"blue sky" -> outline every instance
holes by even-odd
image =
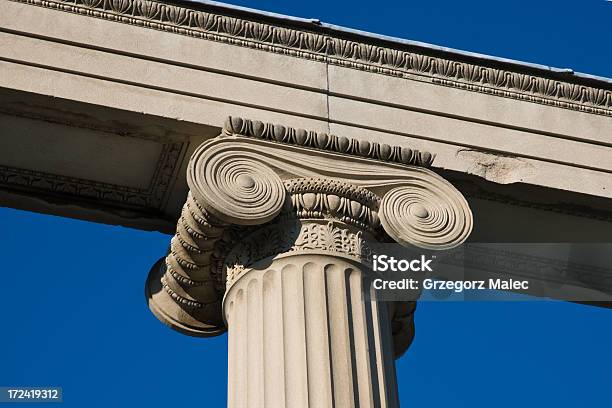
[[[198,339],[180,335],[162,325],[149,313],[144,298],[144,283],[150,266],[166,251],[170,237],[166,235],[0,208],[0,240],[3,250],[0,347],[0,386],[62,385],[66,407],[179,406],[224,407],[226,399],[226,336],[209,339]],[[417,336],[411,349],[397,364],[400,397],[404,406],[494,407],[539,406],[572,407],[612,407],[610,386],[612,311],[563,302],[489,302],[485,303],[421,303],[417,312]],[[420,41],[612,77],[612,3],[602,1],[422,1],[396,1],[376,2],[314,0],[306,2],[270,1],[235,1],[234,4],[303,17],[313,17],[329,23]]]

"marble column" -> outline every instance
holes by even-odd
[[[398,407],[391,335],[385,304],[365,299],[368,286],[364,286],[364,271],[359,264],[335,256],[300,254],[276,259],[269,265],[262,265],[251,269],[229,288],[224,300],[224,312],[228,323],[229,358],[228,407]]]
[[[229,332],[229,366],[228,407],[398,407],[390,316],[384,303],[373,300],[369,282],[372,276],[368,242],[372,242],[379,223],[375,209],[376,201],[366,190],[341,183],[311,179],[297,179],[284,183],[289,193],[287,209],[276,220],[244,235],[226,257],[226,292],[222,305]]]
[[[405,147],[383,145],[367,140],[357,140],[237,118],[229,118],[220,136],[201,144],[191,157],[186,175],[190,191],[167,255],[151,269],[145,290],[150,309],[164,324],[191,336],[214,336],[228,331],[229,355],[228,407],[232,408],[359,407],[398,407],[394,359],[406,351],[412,339],[414,302],[379,303],[370,289],[372,247],[383,242],[432,249],[452,248],[466,240],[472,230],[472,214],[464,197],[448,182],[428,168],[435,155]]]

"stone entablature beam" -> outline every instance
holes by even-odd
[[[346,32],[307,24],[296,24],[292,19],[266,19],[257,13],[239,13],[229,7],[212,7],[195,3],[167,4],[150,1],[14,0],[0,3],[0,43],[10,45],[0,49],[0,86],[9,89],[129,112],[219,128],[226,113],[357,137],[367,129],[380,142],[436,150],[436,168],[474,175],[497,184],[523,184],[610,199],[611,195],[612,148],[609,82],[522,64],[417,46],[404,41],[382,41],[373,35],[346,36]],[[179,206],[163,208],[164,216],[176,217]],[[54,109],[41,109],[45,117]]]

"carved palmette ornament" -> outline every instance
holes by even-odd
[[[190,190],[167,256],[152,269],[147,286],[149,305],[158,318],[175,329],[194,336],[216,335],[226,330],[220,309],[225,290],[254,263],[270,257],[283,256],[296,251],[323,251],[367,263],[369,254],[369,242],[395,241],[403,245],[432,249],[447,249],[461,244],[470,234],[473,222],[470,209],[464,197],[448,182],[428,168],[434,158],[432,154],[411,149],[230,117],[220,136],[204,143],[196,149],[188,164],[187,179]],[[402,316],[402,327],[411,327],[406,316]]]

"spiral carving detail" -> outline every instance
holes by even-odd
[[[380,218],[385,231],[398,242],[404,245],[412,245],[427,249],[449,249],[457,246],[466,240],[470,233],[473,225],[472,213],[464,197],[447,181],[433,174],[423,173],[420,177],[414,179],[402,186],[391,189],[383,197],[380,208]]]
[[[257,225],[270,221],[280,213],[285,200],[285,189],[280,178],[273,169],[261,162],[252,159],[242,154],[225,151],[208,153],[202,146],[194,155],[189,165],[188,172],[188,183],[192,192],[207,210],[225,222],[238,225]]]

